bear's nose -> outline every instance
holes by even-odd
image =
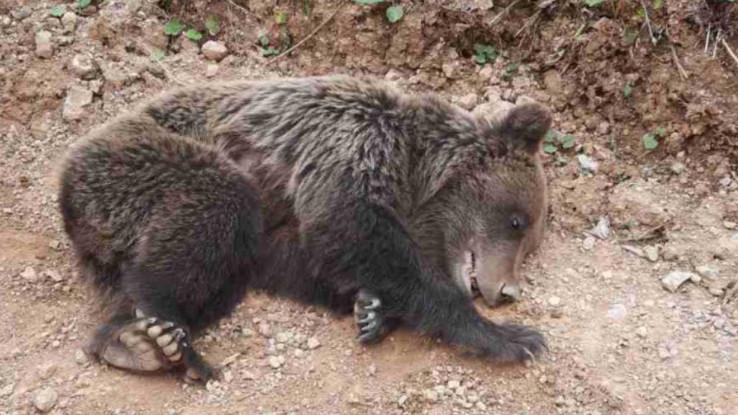
[[[504,284],[501,290],[501,300],[504,302],[513,302],[518,300],[520,296],[521,292],[520,287],[516,284]]]

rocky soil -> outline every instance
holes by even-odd
[[[76,2],[3,0],[0,9],[0,325],[0,413],[141,414],[257,413],[262,414],[490,414],[735,414],[738,401],[738,67],[727,50],[738,51],[738,5],[716,1],[648,2],[648,25],[635,2],[610,1],[591,9],[576,1],[399,1],[406,13],[398,23],[387,23],[384,5],[365,7],[349,1],[194,1],[106,0],[79,9]],[[522,302],[500,309],[482,311],[494,320],[514,320],[539,327],[548,337],[551,352],[527,366],[492,365],[401,330],[374,348],[356,344],[352,319],[257,293],[248,297],[235,314],[196,342],[208,359],[224,367],[224,380],[201,387],[186,385],[173,376],[137,376],[90,362],[80,348],[96,322],[90,293],[77,281],[71,251],[56,210],[56,167],[67,146],[86,132],[142,100],[175,85],[215,80],[322,74],[332,72],[381,76],[411,91],[435,90],[467,109],[486,113],[530,98],[546,103],[555,111],[555,128],[546,157],[552,202],[549,231],[541,250],[526,263],[527,288]],[[164,34],[165,24],[174,17],[205,35],[198,41]],[[493,44],[499,56],[483,65],[474,62],[474,43]],[[332,19],[292,54],[276,59],[272,56],[307,36],[331,15]],[[220,24],[216,34],[208,33],[204,22],[213,15]],[[644,145],[648,133],[658,144],[651,152]]]

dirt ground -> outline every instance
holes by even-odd
[[[648,22],[636,2],[608,1],[591,9],[578,1],[400,1],[406,13],[398,23],[386,22],[385,5],[361,6],[348,1],[190,1],[109,0],[78,9],[73,2],[0,0],[0,399],[0,413],[115,414],[498,414],[738,414],[738,64],[728,51],[738,51],[738,5],[717,1],[648,1]],[[551,351],[528,366],[501,366],[470,357],[402,330],[372,348],[357,345],[352,319],[334,317],[322,310],[258,294],[250,295],[235,314],[195,343],[210,361],[224,367],[224,380],[201,387],[186,385],[173,375],[137,376],[88,361],[80,348],[97,322],[89,292],[77,279],[71,251],[57,214],[55,169],[69,144],[97,125],[147,97],[178,84],[215,80],[322,74],[331,71],[384,77],[411,91],[433,89],[467,109],[483,112],[531,98],[549,105],[555,113],[554,138],[545,157],[551,189],[550,227],[542,248],[525,265],[527,283],[523,301],[501,309],[479,308],[493,320],[513,320],[542,329]],[[204,33],[204,22],[211,14],[220,20],[219,32],[194,43],[183,36],[167,38],[163,26],[173,16]],[[308,35],[335,12],[330,22],[294,52],[272,63],[263,49],[283,50]],[[494,44],[500,56],[482,66],[474,62],[474,43]],[[224,60],[211,60],[199,48],[206,40],[218,41],[228,47]],[[658,142],[651,152],[643,146],[646,133]],[[574,137],[574,146],[564,146],[563,136]],[[674,288],[663,281],[683,276]]]

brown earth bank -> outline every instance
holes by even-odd
[[[588,1],[465,1],[401,1],[365,6],[352,1],[194,1],[106,0],[80,8],[77,2],[0,0],[0,353],[0,413],[141,414],[251,413],[288,414],[350,413],[389,414],[508,413],[519,414],[734,414],[738,405],[738,170],[738,59],[738,5],[728,1]],[[380,76],[410,91],[435,90],[465,108],[483,113],[533,98],[553,109],[555,122],[546,158],[552,201],[549,231],[541,250],[526,265],[527,288],[521,303],[483,312],[494,320],[514,320],[541,328],[552,350],[530,366],[494,366],[401,330],[374,348],[357,345],[351,318],[337,318],[321,310],[255,293],[235,313],[197,341],[209,360],[224,367],[224,379],[201,388],[183,384],[174,375],[137,376],[90,362],[80,349],[96,321],[90,293],[77,280],[71,253],[57,214],[55,170],[68,145],[95,126],[168,87],[211,80],[311,75],[337,72]],[[164,27],[173,17],[204,35],[197,41],[165,34]],[[387,7],[400,5],[405,13],[398,22],[388,22]],[[289,55],[274,56],[310,36]],[[218,30],[208,34],[206,21],[218,21]]]

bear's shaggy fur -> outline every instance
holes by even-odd
[[[147,371],[185,364],[193,378],[207,379],[213,373],[191,346],[189,336],[231,312],[249,287],[328,307],[339,312],[356,312],[362,341],[378,340],[392,326],[400,324],[498,360],[518,361],[540,352],[545,346],[541,334],[524,326],[491,323],[476,312],[470,295],[478,290],[490,305],[517,295],[518,268],[524,257],[540,243],[546,207],[546,188],[538,156],[540,141],[552,122],[547,111],[536,104],[517,106],[497,124],[478,118],[429,94],[412,97],[376,81],[337,76],[203,85],[170,92],[103,126],[73,146],[62,168],[60,206],[66,229],[80,261],[84,277],[98,288],[114,311],[92,340],[89,350],[115,366]]]

